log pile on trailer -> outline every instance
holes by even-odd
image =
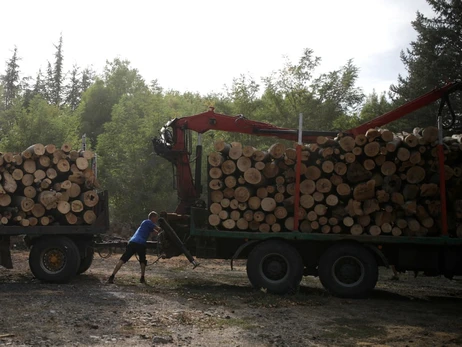
[[[93,157],[92,151],[72,150],[70,144],[65,144],[58,148],[52,144],[48,145],[34,144],[21,153],[1,153],[0,158],[0,225],[19,225],[24,227],[40,225],[45,226],[51,224],[69,225],[82,224],[93,224],[97,217],[93,209],[97,204],[99,199],[95,189],[98,185],[95,175],[88,163]]]
[[[299,208],[295,209],[296,149],[277,142],[264,151],[236,143],[215,142],[215,152],[208,156],[210,207],[209,225],[230,230],[248,230],[264,232],[293,231],[295,217],[299,220],[299,232],[341,233],[402,236],[436,236],[441,234],[441,208],[437,146],[438,128],[428,127],[423,129],[417,128],[411,133],[394,133],[385,129],[371,129],[365,134],[354,137],[342,134],[334,139],[319,136],[316,143],[302,145]],[[445,171],[449,227],[453,236],[462,237],[462,187],[462,135],[444,138]],[[298,217],[294,215],[294,210],[298,210]]]

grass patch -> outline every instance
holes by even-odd
[[[365,339],[377,338],[386,336],[387,333],[385,328],[381,326],[372,325],[368,325],[363,322],[357,320],[337,318],[325,325],[330,328],[322,334],[322,338],[339,339],[337,338],[346,339],[354,339],[358,340]]]

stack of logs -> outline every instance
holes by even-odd
[[[436,236],[441,232],[441,209],[437,147],[438,130],[433,126],[423,129],[416,128],[412,133],[396,133],[383,129],[371,129],[365,134],[354,137],[340,134],[334,139],[318,137],[316,143],[303,145],[301,158],[300,199],[298,214],[300,232],[342,233],[380,235]],[[264,232],[292,231],[294,226],[295,179],[296,150],[276,142],[266,152],[234,142],[230,144],[218,140],[213,153],[208,156],[210,207],[209,225],[230,230],[248,230]],[[462,199],[462,175],[462,151],[461,134],[444,139],[445,167],[449,224],[452,235],[462,237]]]
[[[13,225],[30,226],[56,224],[70,225],[79,224],[92,224],[97,217],[93,209],[100,199],[94,189],[97,185],[94,173],[89,166],[89,161],[93,156],[92,151],[80,151],[72,150],[70,145],[66,144],[59,148],[52,144],[45,146],[41,144],[34,144],[21,153],[0,153],[0,225]]]

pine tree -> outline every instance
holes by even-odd
[[[20,91],[20,86],[19,67],[18,62],[20,59],[17,54],[17,47],[14,47],[13,55],[9,61],[7,61],[7,66],[5,74],[6,75],[0,76],[3,87],[3,100],[5,109],[10,108],[15,98],[19,95]]]
[[[55,60],[53,72],[53,84],[52,103],[58,106],[60,106],[62,98],[62,86],[64,78],[63,73],[63,62],[62,39],[62,34],[59,39],[58,45],[53,45],[56,49],[55,56]]]
[[[78,66],[74,66],[70,74],[71,76],[69,85],[67,85],[66,90],[66,103],[71,109],[73,112],[78,106],[80,101],[81,95],[80,78],[79,80],[80,75]]]
[[[407,70],[408,76],[399,76],[397,84],[391,86],[391,95],[396,104],[402,104],[448,82],[462,78],[462,0],[427,0],[436,14],[433,18],[428,18],[418,11],[416,20],[411,23],[417,34],[417,39],[411,43],[411,48],[401,52],[401,59]],[[431,108],[427,108],[415,113],[408,118],[409,127],[417,126],[434,125],[436,121],[436,115],[438,104]],[[462,95],[453,95],[451,102],[456,110],[462,107]]]

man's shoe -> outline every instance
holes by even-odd
[[[108,278],[107,283],[112,284],[114,283],[114,276],[112,275]]]
[[[143,275],[140,279],[140,283],[146,283],[144,276]]]

